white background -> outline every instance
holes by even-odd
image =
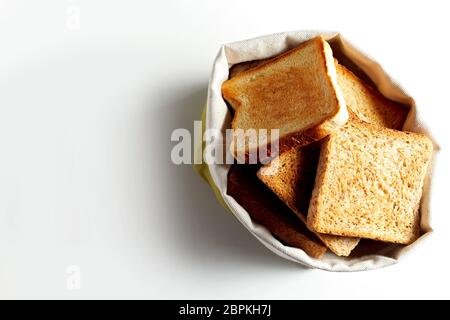
[[[413,1],[338,1],[302,3],[298,1],[114,1],[70,0],[38,1],[0,0],[0,298],[386,298],[450,298],[449,249],[450,242],[448,201],[449,159],[446,143],[449,133],[449,43],[447,31],[450,27],[446,1],[425,1],[421,5]],[[220,44],[275,32],[302,29],[323,29],[338,30],[375,58],[413,94],[442,149],[437,166],[432,207],[434,234],[427,242],[395,266],[371,272],[338,274],[306,269],[277,257],[263,247],[217,203],[208,186],[187,166],[175,166],[170,161],[170,133],[177,127],[192,129],[192,121],[200,117],[212,63]],[[67,268],[73,264],[81,268],[81,289],[67,289]],[[78,10],[80,14],[79,29],[71,19]]]

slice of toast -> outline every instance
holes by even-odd
[[[433,148],[431,141],[423,134],[405,132],[384,128],[354,119],[337,132],[326,138],[322,144],[316,178],[308,212],[307,223],[309,228],[317,232],[344,236],[359,237],[404,244],[410,244],[419,236],[420,230],[419,222],[420,216],[419,207],[424,179],[428,164],[431,160]]]
[[[320,258],[326,252],[326,248],[316,236],[310,231],[306,227],[303,223],[296,218],[294,213],[267,188],[256,176],[256,171],[258,167],[251,165],[238,165],[234,164],[231,168],[228,174],[227,194],[233,197],[249,214],[253,220],[263,225],[275,236],[289,245],[303,250],[309,255],[314,258]]]
[[[347,110],[351,113],[355,114],[358,118],[366,122],[393,129],[401,130],[409,110],[405,107],[393,101],[389,100],[365,82],[359,78],[351,71],[341,64],[335,58],[335,64],[337,76],[337,81],[346,102]],[[264,59],[244,62],[234,65],[230,68],[229,75],[230,79],[242,72],[256,67],[268,61],[270,59]]]
[[[301,145],[305,145],[323,138],[345,124],[348,118],[348,114],[342,94],[337,84],[336,71],[331,49],[327,42],[321,37],[317,37],[254,68],[245,71],[224,82],[222,86],[222,92],[223,96],[235,110],[235,115],[231,125],[234,130],[230,150],[234,157],[241,161],[250,154],[257,154],[259,147],[268,146],[269,151],[271,144],[279,142],[279,152]],[[238,134],[237,129],[247,130],[252,129],[258,131],[262,129],[279,129],[279,140],[270,137],[242,139]]]
[[[409,110],[405,107],[398,104],[386,98],[363,81],[345,67],[336,61],[337,80],[344,97],[349,112],[354,114],[363,121],[384,127],[401,130]]]
[[[320,144],[316,142],[302,148],[296,148],[283,153],[276,158],[269,164],[260,168],[257,174],[260,180],[270,188],[300,219],[304,223],[306,223],[306,217],[313,188],[320,151]],[[358,243],[360,239],[315,233],[328,248],[338,256],[348,256]]]

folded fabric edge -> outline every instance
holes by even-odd
[[[195,149],[194,156],[195,160],[202,160],[200,161],[194,161],[193,170],[203,178],[206,183],[210,186],[219,202],[230,214],[231,210],[225,202],[222,196],[220,191],[214,182],[211,175],[207,164],[203,162],[203,155],[202,151],[205,147],[205,143],[202,138],[204,134],[205,130],[206,109],[206,105],[203,109],[201,118],[202,124],[202,133],[199,141],[195,141]]]

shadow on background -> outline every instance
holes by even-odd
[[[162,214],[173,231],[169,239],[175,244],[177,254],[191,261],[194,267],[207,265],[220,266],[219,269],[227,265],[238,265],[256,269],[263,268],[283,267],[298,271],[306,268],[278,257],[267,249],[255,238],[225,209],[218,202],[209,186],[194,171],[192,165],[174,165],[170,159],[170,152],[176,142],[170,142],[170,135],[175,128],[185,128],[193,132],[193,120],[201,120],[201,113],[205,104],[207,95],[207,84],[203,83],[189,88],[176,89],[178,93],[176,98],[167,97],[167,104],[160,110],[161,126],[165,128],[164,137],[168,142],[165,157],[167,182],[165,190],[173,196],[173,201],[167,204],[168,210]],[[169,91],[174,92],[174,88]]]

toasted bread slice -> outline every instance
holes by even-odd
[[[260,147],[270,146],[278,141],[280,153],[295,146],[304,145],[323,138],[345,124],[348,118],[348,114],[342,94],[337,84],[335,67],[331,49],[327,42],[321,37],[317,37],[252,69],[242,72],[222,84],[222,95],[236,111],[232,124],[234,131],[230,149],[234,157],[241,161],[251,153],[255,155]],[[279,141],[271,137],[241,139],[237,133],[237,129],[247,130],[252,129],[258,131],[262,129],[279,129]]]
[[[355,115],[360,119],[366,122],[393,129],[401,130],[405,121],[407,115],[409,111],[408,108],[386,98],[376,90],[359,78],[351,71],[341,64],[335,58],[335,64],[337,76],[337,81],[346,102],[347,110]],[[268,61],[269,59],[257,60],[244,62],[234,65],[230,68],[229,77],[230,79],[242,72],[256,67]]]
[[[404,244],[410,244],[419,236],[420,230],[419,224],[420,214],[418,209],[426,170],[432,156],[433,147],[431,142],[425,135],[383,128],[355,119],[348,122],[342,129],[325,139],[322,144],[317,173],[307,218],[308,227],[317,232],[344,236],[359,237]]]
[[[296,148],[283,153],[276,158],[269,164],[260,168],[257,174],[260,180],[270,188],[283,202],[287,204],[303,223],[306,223],[306,217],[313,188],[320,151],[320,143],[314,143],[302,148]],[[319,239],[333,252],[339,256],[348,256],[358,243],[360,239],[315,233]]]
[[[405,107],[398,104],[386,98],[359,78],[344,66],[336,62],[337,80],[344,97],[349,112],[354,113],[360,119],[366,122],[384,127],[401,130],[405,121],[407,114],[409,110]]]
[[[229,71],[229,79],[230,79],[236,76],[242,72],[258,66],[270,60],[272,58],[267,58],[269,59],[264,59],[248,61],[236,64],[231,67]]]
[[[294,213],[267,188],[256,176],[257,167],[252,165],[233,165],[228,174],[227,194],[233,197],[249,214],[253,220],[263,225],[275,236],[289,245],[303,250],[309,255],[314,258],[320,258],[326,252],[326,248],[316,236],[310,231],[306,227],[303,223],[296,218]]]

